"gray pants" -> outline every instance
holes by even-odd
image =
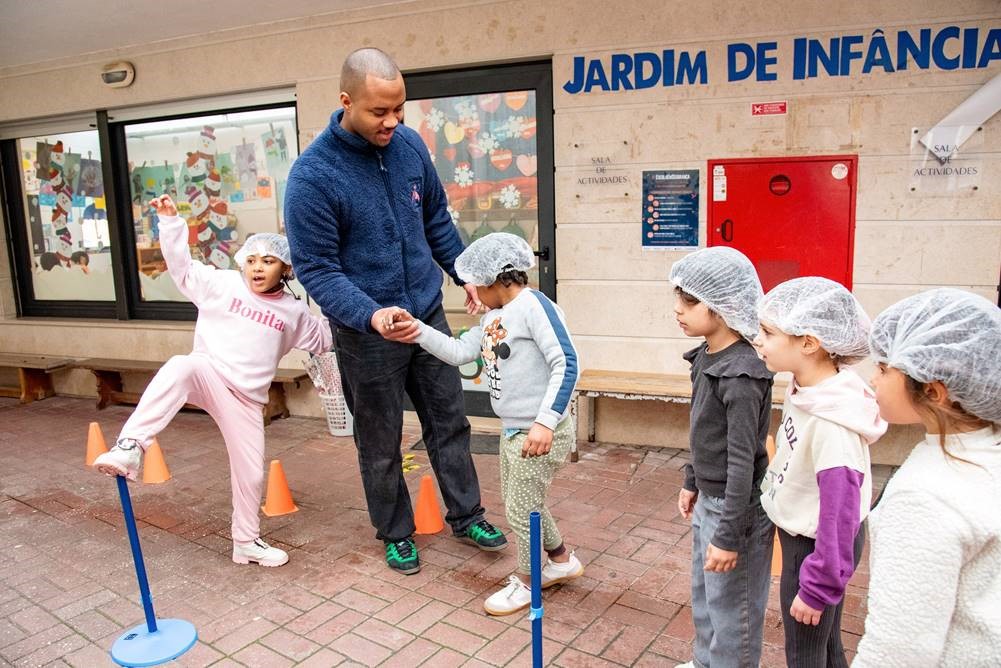
[[[724,500],[700,493],[695,504],[692,523],[693,548],[692,563],[692,614],[696,632],[694,656],[695,665],[710,668],[738,667],[753,668],[759,664],[763,637],[763,625],[768,596],[773,542],[773,525],[758,502],[750,509],[746,537],[746,551],[740,552],[735,569],[725,573],[707,572],[703,570],[706,552],[722,516]]]

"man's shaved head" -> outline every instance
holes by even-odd
[[[353,96],[363,87],[368,75],[388,81],[393,81],[401,74],[398,67],[389,55],[377,48],[369,47],[355,50],[344,61],[341,72],[340,83],[341,90]]]

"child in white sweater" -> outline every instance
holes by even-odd
[[[93,462],[98,471],[136,480],[144,451],[187,402],[204,409],[220,427],[229,454],[233,503],[232,525],[233,561],[244,565],[253,561],[263,566],[280,566],[288,561],[287,553],[260,540],[258,511],[264,479],[264,437],[263,408],[268,399],[268,391],[281,357],[295,348],[318,354],[329,350],[333,342],[327,321],[310,313],[304,302],[285,290],[284,281],[293,275],[287,241],[283,235],[263,233],[250,236],[235,257],[242,271],[221,270],[192,260],[188,245],[188,226],[166,194],[150,202],[159,216],[160,245],[169,273],[180,291],[198,308],[192,353],[172,357],[154,376],[122,430],[115,446]]]
[[[868,615],[853,667],[1001,666],[1001,402],[1001,310],[982,297],[957,289],[943,288],[921,293],[895,304],[875,318],[871,334],[872,354],[880,366],[873,379],[881,415],[891,423],[924,425],[927,433],[890,481],[880,501],[870,516],[872,543]]]

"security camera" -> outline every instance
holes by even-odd
[[[103,67],[100,75],[104,84],[113,88],[127,87],[133,82],[135,74],[134,68],[131,63],[125,61],[121,61],[107,65]]]

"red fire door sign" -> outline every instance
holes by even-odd
[[[787,113],[787,101],[773,101],[775,102],[753,103],[751,106],[751,112],[752,116],[774,115],[783,115]]]

